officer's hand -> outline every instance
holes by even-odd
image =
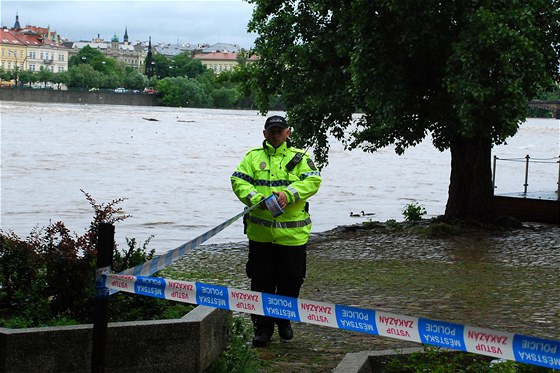
[[[276,196],[278,202],[281,208],[283,209],[286,207],[287,203],[287,198],[285,193],[281,191],[277,192],[273,192]]]

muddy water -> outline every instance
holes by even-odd
[[[64,221],[71,230],[81,233],[89,224],[93,212],[80,189],[89,193],[101,204],[117,198],[128,198],[120,205],[131,217],[116,226],[116,238],[123,245],[127,236],[142,241],[151,235],[155,236],[150,245],[159,252],[169,250],[203,233],[241,211],[242,206],[231,191],[229,177],[247,150],[261,144],[263,120],[255,111],[239,111],[177,108],[58,104],[3,102],[0,107],[1,119],[1,229],[11,229],[25,237],[35,225],[44,226],[51,221]],[[347,152],[336,140],[331,144],[330,163],[322,172],[324,181],[319,193],[310,200],[314,232],[321,232],[342,225],[370,219],[385,221],[389,219],[402,220],[402,210],[408,203],[417,202],[425,206],[429,217],[443,213],[446,204],[450,161],[449,152],[437,152],[428,139],[398,157],[390,146],[371,155],[359,151]],[[518,134],[505,145],[495,147],[493,154],[502,159],[522,158],[527,154],[539,159],[558,157],[559,121],[530,119],[520,127]],[[523,191],[525,164],[518,161],[499,160],[496,174],[496,194]],[[558,174],[558,163],[536,163],[531,165],[530,192],[556,191]],[[210,243],[234,242],[244,240],[241,222],[237,222],[213,238]],[[362,211],[376,214],[369,217],[351,218],[348,213]]]

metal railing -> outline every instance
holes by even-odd
[[[557,199],[560,200],[560,192],[559,194],[560,186],[560,156],[552,158],[532,158],[527,154],[524,158],[499,158],[496,156],[494,156],[493,163],[493,168],[492,183],[494,190],[496,187],[496,166],[498,160],[502,161],[519,162],[525,162],[525,169],[524,188],[523,195],[527,195],[528,188],[529,184],[529,166],[530,162],[537,163],[558,163],[558,170],[557,189],[556,191]]]

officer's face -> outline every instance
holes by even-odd
[[[277,148],[289,138],[291,132],[290,128],[283,129],[278,127],[274,127],[263,131],[265,139],[275,148]]]

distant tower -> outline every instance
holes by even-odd
[[[149,39],[149,43],[148,50],[145,63],[145,73],[148,78],[150,78],[154,76],[154,67],[152,54],[151,37]]]
[[[124,44],[127,45],[128,45],[128,38],[127,27],[125,27],[125,31],[123,39]]]
[[[21,29],[21,27],[19,21],[19,16],[16,12],[16,19],[14,25],[14,27],[13,28],[17,30]]]
[[[118,49],[119,47],[119,39],[116,33],[115,33],[111,40],[111,48],[114,49]]]

